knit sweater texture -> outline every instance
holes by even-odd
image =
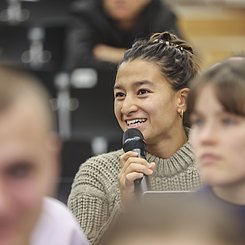
[[[107,153],[97,156],[91,158],[81,165],[79,170],[75,177],[72,187],[68,202],[68,206],[79,222],[83,230],[92,244],[98,244],[101,237],[111,222],[120,211],[120,192],[118,178],[120,167],[119,157],[123,154],[123,150],[119,150],[113,152]],[[167,191],[196,190],[201,184],[200,177],[195,164],[194,163],[194,157],[189,142],[187,142],[172,156],[167,159],[163,159],[150,154],[146,152],[146,158],[148,162],[156,162],[156,170],[150,180],[152,190],[156,191],[160,190]]]

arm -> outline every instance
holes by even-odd
[[[94,57],[99,60],[105,61],[113,63],[119,63],[122,59],[125,51],[126,50],[122,48],[118,48],[102,44],[99,44],[95,46],[93,50]]]
[[[104,226],[109,218],[108,207],[107,203],[100,198],[94,195],[83,194],[79,194],[77,195],[72,197],[69,201],[68,205],[71,210],[75,216],[91,244],[95,244],[95,242],[102,226]]]
[[[115,163],[110,163],[107,159],[96,157],[94,157],[87,160],[80,168],[74,180],[70,196],[68,202],[68,206],[79,222],[81,227],[89,240],[92,244],[98,244],[100,238],[116,215],[119,208],[119,191],[118,184],[116,180],[117,173],[114,172],[114,169],[106,166]]]
[[[97,68],[104,67],[104,62],[108,62],[116,64],[122,59],[125,51],[126,50],[122,48],[118,48],[102,44],[96,44],[97,34],[94,34],[90,27],[85,24],[87,23],[78,23],[68,31],[66,41],[66,47],[65,62],[64,67],[69,70],[79,67],[93,67]]]

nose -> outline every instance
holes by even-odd
[[[200,143],[206,145],[211,145],[216,143],[217,139],[218,128],[212,123],[206,123],[199,132],[199,139]]]
[[[137,111],[137,103],[135,99],[134,100],[133,96],[127,95],[123,101],[122,103],[121,112],[123,114],[128,115],[136,111]]]

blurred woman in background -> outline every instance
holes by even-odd
[[[194,80],[189,97],[188,104],[192,126],[190,137],[193,148],[202,179],[206,185],[198,193],[202,194],[224,206],[239,216],[243,224],[243,229],[245,226],[245,95],[245,59],[241,57],[233,57],[215,65],[205,72],[196,80]]]

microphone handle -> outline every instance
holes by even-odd
[[[135,186],[136,190],[141,192],[142,193],[143,193],[149,190],[149,180],[148,176],[144,174],[144,176],[140,179],[135,180]],[[138,155],[140,158],[144,158],[145,159],[144,151],[143,153],[142,150],[138,148],[135,149],[134,149],[131,151],[138,153]]]

